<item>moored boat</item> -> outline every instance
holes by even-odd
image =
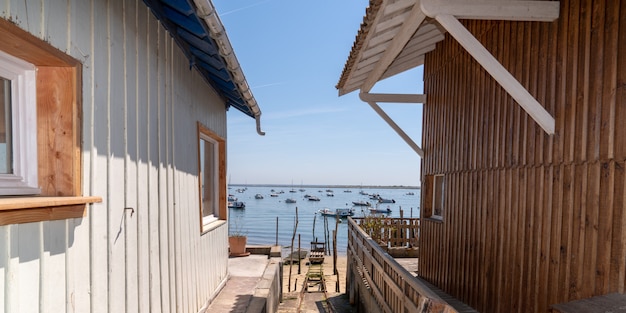
[[[353,216],[354,214],[354,210],[350,208],[341,208],[335,209],[323,208],[325,209],[321,209],[317,212],[319,213],[323,216],[328,216],[344,218],[349,216]]]
[[[240,201],[229,201],[228,203],[228,207],[230,208],[234,208],[241,209],[245,208],[245,203]]]
[[[263,195],[259,194],[256,194],[255,197],[255,199],[264,199]]]
[[[370,207],[368,208],[371,214],[372,213],[391,213],[392,211],[390,207],[388,205],[387,207],[383,209],[376,207]]]
[[[284,201],[287,203],[296,203],[296,200],[292,198],[288,198]]]
[[[369,206],[367,207],[371,206],[371,203],[370,202],[360,201],[354,201],[351,203],[355,206]]]

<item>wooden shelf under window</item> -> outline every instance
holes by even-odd
[[[24,223],[42,221],[59,220],[63,219],[84,217],[86,210],[86,204],[102,202],[102,198],[95,196],[84,197],[78,196],[72,197],[12,197],[0,198],[0,225]]]

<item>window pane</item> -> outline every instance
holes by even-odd
[[[11,122],[11,81],[7,79],[0,77],[0,174],[8,174],[13,173],[12,165]]]
[[[444,185],[443,176],[438,175],[434,177],[434,196],[433,211],[433,215],[436,216],[442,217],[443,215],[444,193]]]
[[[200,138],[200,173],[202,196],[202,211],[203,217],[211,215],[218,217],[217,202],[216,183],[215,178],[217,174],[216,168],[216,146],[211,142]]]

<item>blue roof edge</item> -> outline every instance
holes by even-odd
[[[195,67],[203,77],[222,97],[228,107],[232,106],[247,115],[256,119],[257,125],[257,132],[261,135],[265,134],[260,130],[260,118],[261,112],[243,74],[242,70],[237,60],[222,23],[210,0],[142,0],[170,34],[189,60],[190,68]]]

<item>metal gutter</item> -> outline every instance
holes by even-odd
[[[261,129],[261,123],[260,118],[262,113],[252,93],[231,45],[222,23],[215,9],[210,0],[194,0],[196,7],[196,13],[199,18],[205,21],[209,29],[211,37],[217,44],[219,53],[226,62],[228,70],[233,80],[253,114],[256,122],[256,130],[259,135],[263,136],[266,134]]]

